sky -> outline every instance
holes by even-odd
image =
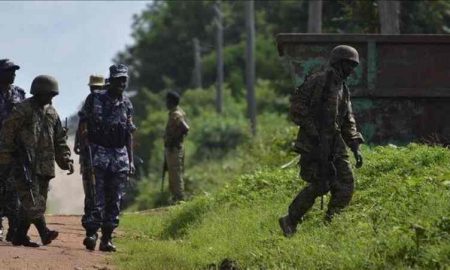
[[[127,44],[132,44],[131,29],[133,15],[143,10],[149,2],[139,1],[0,1],[0,58],[9,58],[21,67],[16,73],[15,85],[22,87],[27,93],[28,98],[31,82],[37,76],[43,74],[55,76],[59,83],[60,94],[54,98],[53,103],[62,119],[76,113],[89,91],[87,84],[91,74],[97,74],[108,76],[108,69],[117,53],[125,48]]]

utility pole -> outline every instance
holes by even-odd
[[[380,22],[381,34],[400,34],[399,18],[400,12],[400,1],[392,0],[378,0],[379,20]]]
[[[322,31],[322,11],[323,1],[321,0],[309,0],[308,5],[309,3],[308,16],[308,33],[321,33]]]
[[[246,30],[247,34],[246,51],[246,75],[247,93],[248,115],[250,119],[252,135],[256,135],[256,105],[254,84],[255,80],[255,61],[254,57],[255,41],[255,35],[254,12],[254,0],[249,0],[245,2],[245,10]]]
[[[202,88],[202,75],[201,56],[201,52],[200,43],[198,39],[196,38],[193,39],[194,55],[194,78],[193,78],[195,88]]]
[[[216,95],[216,109],[217,113],[221,114],[223,110],[223,85],[224,75],[223,52],[223,15],[221,11],[221,0],[216,0],[214,7],[216,15],[215,19],[216,27],[216,58],[217,62]]]

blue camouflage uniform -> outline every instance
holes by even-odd
[[[124,187],[128,177],[130,165],[128,153],[126,145],[128,139],[132,132],[136,129],[132,121],[133,108],[130,100],[124,95],[118,100],[112,98],[107,91],[101,92],[91,93],[87,98],[81,111],[79,112],[80,122],[86,121],[87,125],[89,145],[91,146],[92,158],[96,181],[95,189],[96,197],[94,201],[92,198],[91,185],[87,182],[91,180],[84,177],[85,199],[85,213],[82,219],[82,224],[87,232],[95,232],[100,228],[112,231],[118,226],[121,200],[124,193]]]
[[[0,179],[1,199],[0,205],[1,217],[6,216],[8,219],[9,227],[13,229],[16,223],[19,209],[19,201],[18,196],[15,185],[14,176],[14,170],[15,169],[11,168],[8,174],[4,176],[7,179]],[[15,105],[21,102],[25,99],[25,91],[21,88],[17,86],[10,85],[9,90],[0,92],[0,130],[1,130],[3,122],[10,114]]]

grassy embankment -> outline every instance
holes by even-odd
[[[120,250],[115,257],[116,263],[123,269],[214,269],[228,262],[241,268],[260,269],[408,269],[447,269],[450,264],[450,154],[447,148],[425,146],[413,144],[405,147],[364,147],[365,165],[359,170],[355,171],[357,182],[356,192],[350,207],[329,225],[323,224],[323,213],[317,203],[292,239],[282,237],[277,220],[280,215],[284,214],[290,201],[304,184],[297,176],[298,172],[295,167],[283,170],[279,168],[282,163],[289,160],[293,155],[284,152],[286,138],[291,138],[295,132],[292,128],[278,128],[286,123],[280,123],[259,136],[257,140],[229,153],[219,161],[213,160],[200,164],[194,169],[229,183],[212,194],[205,194],[183,204],[146,214],[128,214],[123,217],[121,227],[125,234],[116,241]]]

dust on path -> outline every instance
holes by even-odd
[[[25,270],[30,269],[61,270],[70,269],[74,270],[101,269],[103,270],[116,269],[111,263],[111,254],[98,251],[98,243],[95,251],[87,251],[82,244],[85,233],[80,221],[81,216],[54,216],[47,216],[47,221],[49,228],[59,231],[59,237],[49,245],[37,248],[17,247],[5,242],[0,242],[0,269],[4,269]],[[33,241],[40,243],[40,237],[32,224],[29,234]]]

